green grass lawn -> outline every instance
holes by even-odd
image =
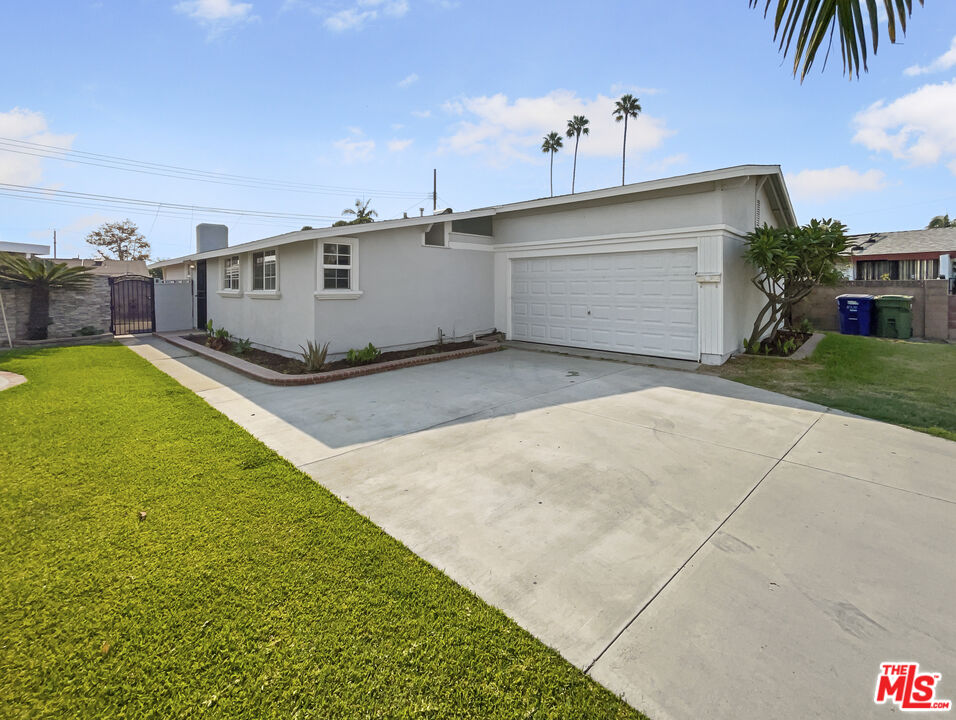
[[[749,356],[734,358],[723,366],[704,370],[729,379],[818,403],[871,418],[901,425],[956,441],[956,346],[943,344],[907,342],[877,338],[828,334],[808,360],[791,361]]]
[[[24,374],[30,382],[0,393],[0,552],[3,571],[0,580],[0,704],[4,718],[508,718],[643,718],[509,620],[407,550],[195,396],[124,347],[111,345],[0,353],[0,369]]]

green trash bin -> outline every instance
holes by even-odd
[[[901,295],[884,295],[876,297],[875,302],[877,312],[876,335],[880,337],[888,338],[909,339],[912,335],[912,315],[911,308],[913,296]]]

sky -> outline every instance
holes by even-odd
[[[920,228],[938,213],[956,214],[956,2],[936,0],[915,7],[905,39],[892,46],[882,30],[879,52],[860,79],[847,80],[836,48],[825,71],[814,70],[801,85],[773,42],[771,21],[744,0],[529,2],[486,0],[112,0],[96,2],[38,0],[6,4],[0,38],[0,64],[7,69],[0,85],[0,241],[49,243],[56,228],[59,257],[95,256],[83,238],[100,223],[129,217],[147,235],[155,259],[176,257],[194,250],[196,223],[227,223],[231,245],[309,226],[327,226],[358,198],[370,199],[381,220],[431,210],[432,171],[437,168],[439,206],[462,210],[548,196],[550,163],[539,147],[544,133],[563,130],[572,114],[586,114],[592,131],[578,145],[577,191],[620,184],[623,127],[611,118],[614,100],[625,92],[639,97],[643,113],[628,125],[627,181],[634,182],[748,163],[781,164],[799,220],[838,217],[856,233]],[[554,194],[570,192],[574,141],[566,141],[554,160]],[[147,201],[134,206],[64,192]]]

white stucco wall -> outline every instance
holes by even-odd
[[[736,233],[726,233],[723,240],[724,307],[723,347],[725,354],[743,350],[743,338],[749,338],[757,315],[766,302],[766,297],[750,282],[756,269],[743,260],[744,238]],[[759,223],[777,227],[787,223],[773,211],[765,184],[759,180],[751,180],[725,199],[725,217],[734,221],[739,229],[748,232],[753,229],[756,216],[755,199],[760,201]],[[751,226],[743,225],[749,221]]]
[[[252,292],[252,252],[240,253],[240,293],[222,290],[225,257],[208,260],[208,315],[216,327],[225,327],[232,335],[251,339],[258,347],[294,356],[308,340],[330,343],[329,353],[337,354],[372,343],[383,350],[436,343],[439,326],[447,337],[464,337],[493,329],[493,265],[491,252],[422,246],[422,230],[410,228],[366,233],[342,240],[356,242],[358,291],[342,297],[315,296],[321,285],[320,251],[322,240],[306,240],[277,247],[277,292]]]
[[[300,345],[313,338],[315,273],[314,240],[277,246],[277,292],[252,291],[252,253],[240,253],[240,293],[223,290],[224,258],[215,258],[207,261],[207,315],[216,328],[223,327],[234,336],[251,339],[255,343],[267,349],[283,351],[288,354],[295,353]]]
[[[330,352],[342,352],[371,343],[382,349],[436,343],[439,326],[447,337],[464,337],[494,328],[493,306],[493,254],[487,251],[431,247],[423,247],[421,229],[409,228],[364,234],[359,239],[359,283],[362,296],[356,299],[316,300],[314,337],[320,342],[331,341]]]

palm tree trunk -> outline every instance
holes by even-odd
[[[49,314],[49,287],[43,284],[34,284],[31,289],[31,294],[28,317],[27,340],[42,340],[47,338],[50,321]]]
[[[578,149],[578,144],[580,135],[576,135],[575,149],[574,156],[573,168],[572,181],[572,195],[575,191],[576,169],[576,161]]]
[[[553,165],[554,151],[552,150],[550,154],[550,196],[553,197]]]
[[[625,113],[624,122],[624,135],[622,157],[622,186],[625,185],[626,152],[626,146],[627,130],[628,118]]]

